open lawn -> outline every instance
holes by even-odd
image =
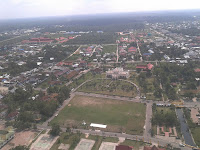
[[[148,144],[140,141],[126,140],[122,143],[120,144],[129,146],[134,147],[134,150],[139,150],[139,148],[143,146],[148,145]]]
[[[57,123],[59,124],[63,127],[68,127],[66,126],[80,128],[91,129],[93,129],[89,127],[90,123],[96,123],[103,124],[107,125],[107,128],[103,130],[105,131],[116,132],[125,132],[129,134],[133,134],[142,135],[143,131],[143,127],[145,122],[145,116],[146,108],[145,104],[129,102],[109,99],[98,98],[83,96],[75,96],[71,101],[69,105],[67,106],[62,110],[60,112],[57,117],[52,120],[50,124]],[[82,125],[83,120],[88,124],[84,125]]]
[[[83,74],[80,78],[73,80],[75,81],[68,86],[70,89],[78,87],[80,85],[87,80],[91,79],[94,78],[92,79],[97,78],[104,78],[105,76],[105,74],[99,74],[93,75],[92,72],[87,72],[89,73]]]
[[[74,150],[74,149],[77,145],[79,142],[81,138],[81,135],[77,134],[69,133],[62,133],[58,139],[51,148],[50,150],[58,150],[59,147],[61,143],[65,144],[69,144],[69,150]]]
[[[195,127],[197,128],[193,128],[191,129],[192,135],[197,146],[200,146],[200,127]]]
[[[136,97],[137,95],[137,91],[135,86],[128,82],[120,80],[102,79],[97,79],[86,83],[78,89],[78,91],[83,92],[95,93],[99,94],[112,95],[121,96],[132,97]]]
[[[117,49],[117,45],[103,45],[103,53],[102,51],[103,54],[108,53],[114,53],[112,52],[116,53]]]

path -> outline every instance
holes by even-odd
[[[80,44],[80,47],[69,56],[65,59],[63,60],[67,60],[68,59],[78,52],[82,46]]]

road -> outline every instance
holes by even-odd
[[[183,113],[182,109],[176,109],[176,113],[178,118],[181,125],[181,133],[182,133],[184,137],[185,143],[186,144],[193,146],[196,146],[193,139],[188,126],[184,117],[184,113]]]
[[[119,57],[119,48],[117,43],[117,47],[116,54],[117,58],[116,63],[118,63]]]
[[[140,57],[140,61],[143,62],[143,60],[142,56],[138,42],[137,43],[138,50]]]
[[[147,139],[151,137],[151,126],[152,112],[152,108],[153,102],[149,102],[151,103],[147,103],[146,112],[145,129],[144,127],[145,131],[144,129],[144,134],[143,135],[146,140],[147,137]]]

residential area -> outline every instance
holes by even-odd
[[[7,36],[0,40],[0,148],[4,150],[17,148],[35,150],[142,150],[182,150],[199,149],[200,145],[200,39],[199,19],[175,22],[149,21],[142,22],[143,26],[139,28],[133,25],[124,29],[124,25],[114,31],[105,27],[101,30],[90,27],[85,29],[78,27],[73,31],[70,25],[53,25],[12,30],[0,32],[0,37]]]

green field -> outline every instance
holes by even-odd
[[[149,145],[141,141],[125,140],[123,143],[120,144],[129,146],[134,147],[134,150],[139,150],[140,148],[141,147],[147,145]]]
[[[86,83],[78,89],[78,91],[83,92],[93,93],[109,95],[123,96],[130,97],[136,97],[137,95],[137,90],[135,86],[128,82],[120,80],[102,79],[95,79],[97,80],[93,80]]]
[[[68,86],[70,89],[78,87],[80,85],[87,80],[91,79],[92,77],[92,79],[97,78],[104,78],[105,76],[105,74],[97,74],[95,75],[91,73],[93,72],[89,72],[85,74],[83,74],[80,78],[73,80],[75,81]]]
[[[200,127],[195,127],[197,128],[192,128],[191,131],[193,137],[196,144],[196,145],[200,146]]]
[[[103,54],[108,53],[114,53],[112,52],[116,53],[117,49],[117,45],[103,45],[103,53],[102,51]]]
[[[67,106],[62,110],[60,112],[57,117],[52,120],[51,123],[57,123],[61,125],[63,127],[74,127],[86,129],[93,129],[91,128],[90,127],[90,123],[94,123],[103,124],[107,125],[107,128],[103,130],[105,131],[116,132],[125,132],[129,134],[133,134],[142,135],[143,131],[143,127],[145,122],[145,118],[146,108],[145,104],[129,102],[109,99],[98,98],[82,96],[75,96],[71,101],[69,105]],[[84,125],[82,125],[83,120],[88,124]]]
[[[62,133],[59,138],[54,144],[51,148],[50,150],[58,150],[59,147],[61,143],[65,144],[69,144],[70,146],[69,150],[74,150],[76,146],[79,142],[81,138],[81,136],[84,136],[80,134],[66,133]]]

